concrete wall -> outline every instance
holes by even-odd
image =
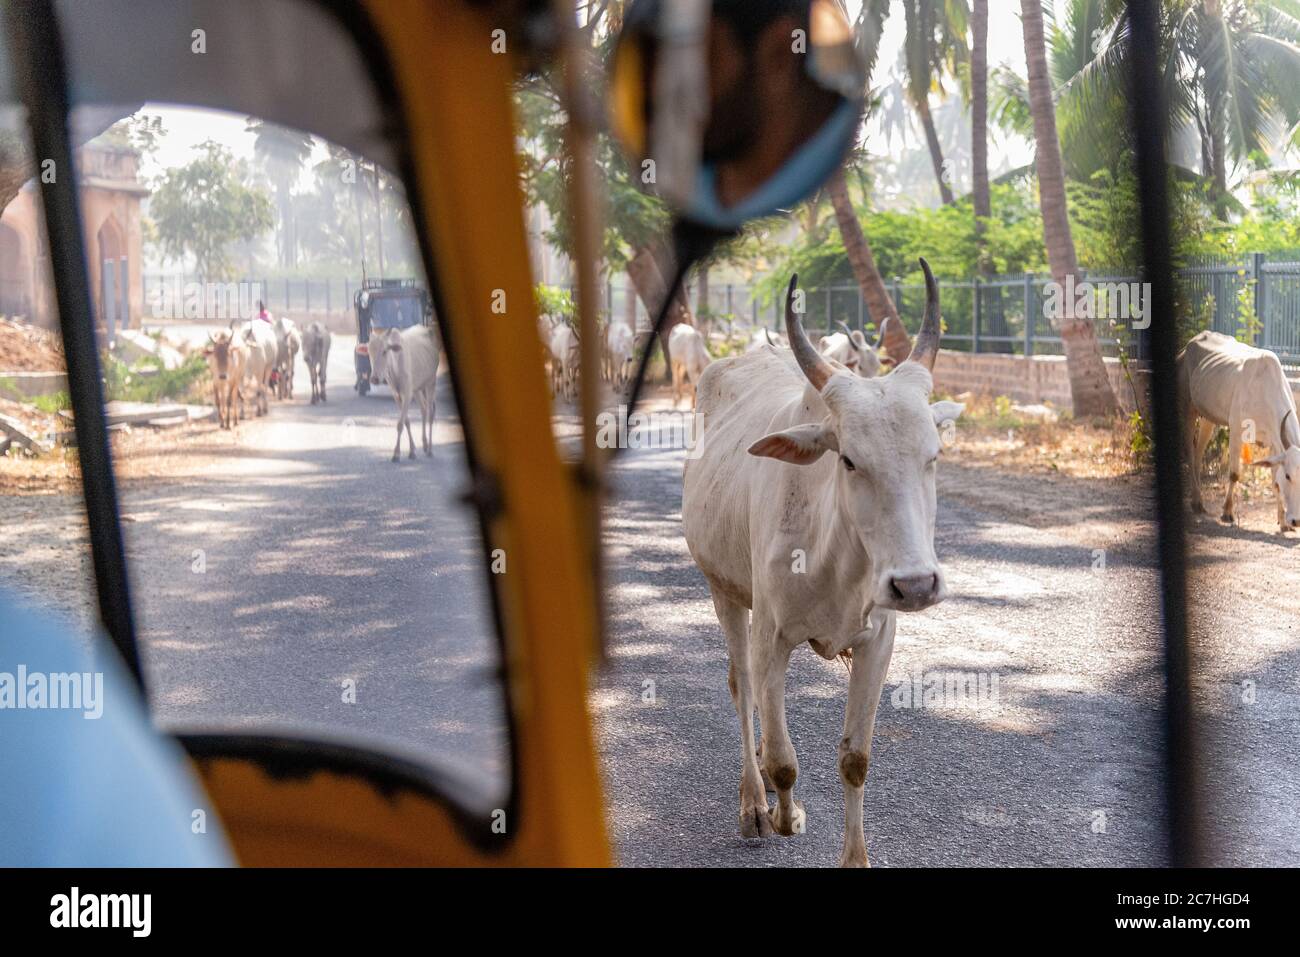
[[[940,350],[933,374],[936,390],[953,395],[965,392],[995,396],[1004,395],[1020,403],[1049,403],[1059,409],[1073,409],[1066,361],[1063,356],[1023,356],[992,354],[974,354]],[[1119,401],[1126,411],[1133,409],[1133,390],[1128,383],[1118,360],[1105,358],[1107,370]],[[1139,363],[1130,362],[1142,406],[1146,408],[1149,372]]]

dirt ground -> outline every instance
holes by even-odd
[[[66,367],[57,334],[43,329],[0,317],[0,372],[30,372],[61,371]]]

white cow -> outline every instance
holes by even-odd
[[[209,343],[205,350],[214,390],[214,401],[221,429],[229,429],[238,424],[243,408],[242,382],[247,358],[246,348],[231,329],[209,334]],[[236,398],[239,402],[239,409],[234,408]]]
[[[634,343],[635,339],[633,331],[626,323],[612,323],[607,328],[605,339],[605,352],[606,374],[613,387],[620,392],[625,391],[634,371],[635,354]]]
[[[392,392],[399,411],[397,426],[397,438],[392,461],[399,462],[402,429],[405,424],[409,447],[409,458],[415,459],[415,449],[409,421],[409,407],[413,399],[419,401],[422,419],[422,448],[427,456],[432,456],[436,377],[440,361],[440,349],[436,334],[432,328],[419,325],[400,330],[391,328],[385,335],[382,353],[384,378]],[[376,357],[373,351],[370,356],[373,370]]]
[[[822,337],[818,344],[818,349],[823,355],[833,359],[865,378],[872,378],[879,374],[881,363],[878,353],[879,340],[874,347],[866,339],[862,332],[857,330],[850,331],[844,323],[838,323],[843,331]]]
[[[1193,338],[1178,356],[1178,380],[1181,397],[1190,419],[1185,437],[1192,491],[1191,502],[1194,512],[1205,512],[1201,496],[1200,467],[1207,444],[1217,426],[1229,427],[1229,477],[1221,520],[1234,521],[1234,493],[1240,474],[1243,444],[1253,441],[1269,447],[1269,457],[1253,461],[1251,465],[1272,468],[1277,497],[1277,515],[1280,533],[1300,525],[1300,429],[1293,392],[1275,353],[1248,346],[1220,333],[1205,330]]]
[[[740,831],[745,837],[802,832],[806,813],[793,794],[799,767],[786,725],[783,687],[791,653],[805,642],[827,661],[850,652],[852,665],[838,762],[845,802],[844,866],[868,866],[863,825],[863,795],[876,713],[893,646],[896,612],[923,610],[946,597],[945,578],[935,555],[936,473],[941,424],[954,420],[964,407],[952,402],[930,403],[931,370],[939,345],[938,285],[923,259],[927,288],[927,312],[910,359],[887,378],[864,379],[828,361],[813,348],[791,306],[797,278],[790,280],[785,322],[794,355],[765,350],[715,362],[699,381],[699,408],[705,422],[699,456],[685,463],[682,515],[687,546],[708,583],[728,648],[730,689],[741,724]],[[777,793],[777,807],[768,812],[764,775]],[[753,719],[755,705],[761,718],[762,746],[756,749]]]
[[[774,334],[765,328],[753,332],[745,352],[753,352],[765,349],[786,347],[785,337],[778,333]]]
[[[303,333],[303,357],[309,373],[311,388],[311,405],[327,401],[326,386],[326,374],[328,363],[328,356],[332,340],[331,332],[320,322],[316,321],[311,323]]]
[[[279,399],[293,398],[293,377],[296,358],[301,348],[301,337],[292,318],[280,316],[274,319],[272,323],[277,342],[277,350],[275,370],[275,391]]]
[[[549,344],[552,367],[552,390],[557,396],[562,392],[565,400],[572,400],[577,390],[581,354],[579,334],[565,322],[558,322],[552,329]]]
[[[259,319],[255,319],[245,324],[242,337],[248,349],[249,354],[246,369],[247,376],[252,380],[254,393],[254,406],[260,416],[269,413],[269,400],[272,373],[275,369],[278,350],[278,342],[271,323]]]
[[[698,383],[712,359],[707,350],[703,336],[693,327],[682,323],[674,326],[669,336],[673,397],[673,408],[677,406],[685,387],[689,385],[692,410],[696,408]]]

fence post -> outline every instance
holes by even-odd
[[[1256,315],[1262,322],[1262,342],[1258,345],[1262,348],[1270,348],[1272,340],[1272,324],[1268,314],[1266,298],[1266,274],[1263,269],[1266,257],[1263,253],[1256,252],[1250,255],[1250,275],[1255,282],[1253,297],[1253,306]]]
[[[1029,358],[1033,353],[1033,330],[1035,323],[1033,304],[1034,297],[1033,292],[1034,277],[1032,273],[1026,273],[1024,279],[1024,355]]]
[[[972,282],[973,313],[972,320],[972,353],[976,354],[980,353],[981,299],[981,278],[977,275]]]

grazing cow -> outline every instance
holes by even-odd
[[[687,546],[708,583],[729,653],[729,687],[741,723],[740,831],[746,837],[802,832],[806,815],[793,793],[799,766],[785,723],[784,679],[792,652],[805,642],[827,661],[849,652],[852,662],[838,763],[846,805],[842,866],[868,866],[862,819],[863,795],[876,713],[893,646],[896,612],[922,610],[945,598],[944,576],[935,554],[936,465],[941,446],[939,426],[961,414],[961,404],[930,401],[933,362],[939,347],[939,289],[925,260],[927,311],[911,357],[888,377],[863,380],[816,352],[791,306],[797,278],[790,280],[785,319],[792,355],[763,350],[714,362],[699,381],[699,408],[705,423],[698,457],[685,462],[682,516]],[[769,813],[764,774],[777,793],[777,807]],[[761,718],[762,745],[756,749],[753,721],[755,705]]]
[[[293,320],[283,316],[272,320],[277,342],[276,368],[274,377],[277,397],[281,399],[293,398],[293,379],[296,357],[301,347],[301,337]]]
[[[432,456],[432,441],[435,409],[434,393],[441,352],[436,334],[430,327],[414,326],[403,330],[389,329],[385,335],[381,355],[383,359],[383,376],[393,393],[399,412],[397,427],[397,439],[392,458],[393,462],[399,462],[402,429],[405,424],[410,451],[409,458],[415,459],[415,449],[409,421],[409,406],[413,398],[419,401],[422,418],[422,446],[426,456]],[[372,352],[371,361],[373,370],[376,356]]]
[[[696,408],[697,388],[700,378],[712,360],[705,345],[704,339],[697,329],[685,324],[677,324],[671,331],[669,338],[673,395],[673,408],[677,406],[685,387],[689,384],[692,410]]]
[[[838,324],[843,331],[820,338],[818,349],[821,354],[835,360],[863,378],[872,378],[879,374],[881,363],[877,350],[880,344],[879,339],[875,347],[870,344],[861,331],[851,330],[842,322]]]
[[[243,412],[243,397],[241,388],[247,357],[246,349],[231,329],[209,334],[209,344],[205,351],[214,389],[214,403],[221,428],[229,429],[238,424]],[[238,397],[240,409],[236,411],[234,403]]]
[[[634,371],[635,356],[633,331],[626,323],[610,323],[605,338],[605,356],[607,377],[616,391],[622,392],[626,390]]]
[[[746,348],[746,353],[750,353],[765,349],[783,348],[787,345],[784,337],[778,333],[774,334],[765,328],[752,332],[750,341]]]
[[[263,415],[269,413],[269,398],[271,386],[271,377],[275,367],[278,345],[275,333],[270,323],[256,319],[245,324],[242,337],[248,350],[248,360],[246,366],[246,374],[252,380],[254,392],[254,402],[256,414]]]
[[[1272,469],[1277,499],[1279,533],[1300,526],[1300,430],[1293,393],[1276,354],[1252,347],[1220,333],[1205,330],[1190,340],[1178,357],[1178,387],[1190,420],[1184,436],[1192,487],[1191,506],[1195,512],[1205,512],[1201,494],[1200,470],[1205,448],[1216,427],[1225,425],[1229,430],[1228,485],[1221,518],[1228,523],[1234,521],[1234,491],[1240,475],[1243,445],[1253,441],[1268,447],[1270,455],[1249,464]]]
[[[311,383],[311,404],[327,402],[326,381],[326,374],[332,337],[328,329],[321,322],[317,321],[309,325],[303,335],[303,358],[308,370]]]
[[[578,333],[566,323],[560,322],[555,325],[551,333],[549,347],[552,359],[552,385],[553,393],[558,396],[562,391],[565,400],[572,400],[577,390],[581,352]]]

